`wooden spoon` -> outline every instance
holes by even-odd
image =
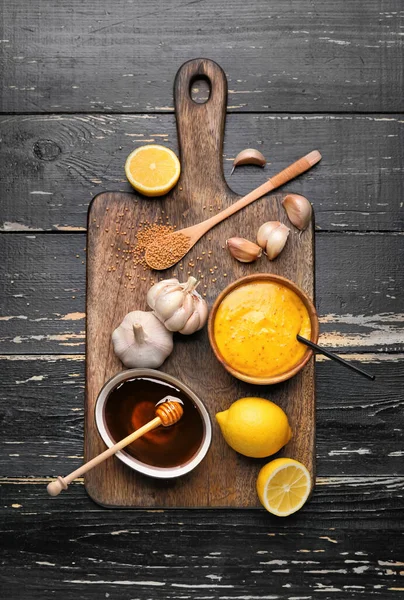
[[[173,266],[187,254],[200,238],[216,225],[269,192],[281,186],[309,169],[321,160],[321,155],[319,151],[315,150],[290,165],[263,184],[222,211],[210,218],[200,223],[168,235],[154,241],[146,248],[145,259],[149,267],[155,270],[163,270]]]
[[[161,425],[167,427],[172,425],[179,421],[183,414],[183,408],[178,399],[172,396],[166,396],[157,407],[156,412],[156,417],[152,420],[123,439],[77,469],[65,477],[58,476],[57,479],[48,484],[47,489],[50,496],[58,496],[62,490],[66,490],[71,482],[78,477],[84,474],[120,450],[145,434]]]

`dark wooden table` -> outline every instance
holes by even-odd
[[[398,0],[299,0],[157,1],[2,0],[0,46],[3,88],[1,98],[1,285],[1,496],[2,598],[9,600],[88,599],[296,600],[404,597],[403,495],[404,479],[402,422],[404,365],[403,127],[403,4]],[[80,481],[57,499],[48,498],[44,487],[50,477],[76,468],[82,461],[83,434],[85,257],[86,211],[92,196],[105,189],[130,190],[123,173],[124,157],[141,143],[158,142],[177,148],[171,81],[184,60],[199,56],[215,59],[225,69],[229,82],[229,105],[224,154],[225,175],[229,177],[233,156],[247,146],[261,149],[269,161],[270,174],[317,146],[324,156],[321,167],[286,188],[307,195],[316,208],[317,305],[321,316],[321,342],[340,351],[378,376],[373,384],[325,360],[318,360],[318,397],[317,486],[312,500],[295,516],[282,521],[262,511],[105,511],[89,500]],[[236,192],[246,192],[263,181],[261,169],[237,170],[230,182]],[[194,94],[204,95],[203,85]]]

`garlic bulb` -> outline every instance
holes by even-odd
[[[178,332],[186,335],[194,333],[203,327],[206,322],[208,314],[208,308],[204,299],[196,292],[197,280],[191,276],[186,283],[181,283],[176,279],[169,279],[155,284],[149,291],[147,295],[147,303],[154,312],[157,317],[169,331]]]
[[[112,335],[112,341],[115,353],[125,366],[133,368],[137,367],[156,368],[160,367],[173,350],[173,334],[165,328],[152,312],[134,311],[127,314],[120,325],[115,330]]]
[[[286,243],[290,230],[289,228],[277,221],[264,223],[258,230],[257,237],[258,244],[262,247],[270,260],[274,260],[280,253],[283,249]]]
[[[308,226],[312,217],[312,207],[309,201],[303,196],[296,194],[289,194],[283,199],[282,203],[292,224],[296,226],[299,230],[304,231]]]
[[[230,238],[226,241],[226,245],[231,255],[239,261],[246,263],[250,263],[256,261],[260,257],[262,253],[262,249],[254,243],[248,240],[243,238],[234,237]]]

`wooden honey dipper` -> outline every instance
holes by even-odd
[[[83,465],[65,477],[58,476],[57,479],[48,484],[47,489],[50,496],[58,496],[62,490],[66,490],[71,482],[87,472],[111,456],[148,432],[162,425],[166,427],[173,425],[179,421],[183,414],[183,408],[179,400],[172,396],[166,396],[155,409],[156,417],[149,422]]]

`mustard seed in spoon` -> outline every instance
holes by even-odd
[[[170,233],[162,236],[158,236],[152,243],[147,246],[145,256],[146,261],[149,267],[156,270],[164,270],[177,263],[190,249],[190,238],[182,233],[178,232],[179,233]]]

